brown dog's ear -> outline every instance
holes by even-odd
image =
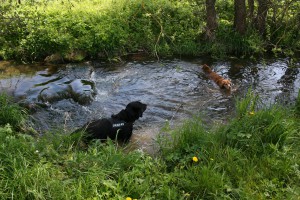
[[[210,73],[212,71],[208,65],[204,64],[202,66],[203,71],[207,73]]]

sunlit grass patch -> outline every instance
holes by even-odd
[[[223,135],[223,142],[227,145],[229,145],[238,149],[245,151],[245,153],[255,155],[261,155],[270,151],[272,152],[273,148],[277,149],[281,149],[283,147],[286,137],[290,130],[291,121],[290,123],[288,119],[285,119],[285,116],[288,115],[287,111],[279,107],[275,107],[267,110],[256,111],[255,115],[246,115],[240,118],[235,119],[227,126],[225,128],[221,135]]]
[[[299,187],[295,183],[300,180],[299,171],[299,155],[294,152],[299,152],[299,129],[298,120],[294,118],[290,108],[283,107],[279,105],[264,106],[258,98],[250,90],[248,94],[245,98],[236,101],[237,115],[226,124],[207,131],[202,123],[200,119],[194,119],[185,123],[182,127],[170,132],[172,140],[170,143],[161,141],[162,157],[166,162],[169,171],[176,176],[183,173],[187,180],[180,183],[181,187],[188,187],[190,192],[194,198],[198,198],[202,195],[205,195],[200,198],[219,198],[238,199],[242,198],[257,199],[273,198],[278,199],[286,197],[293,198],[299,195]],[[209,177],[213,177],[219,185],[216,190],[212,188],[211,192],[203,191],[199,194],[195,193],[196,188],[200,190],[201,186],[192,183],[205,182],[205,175],[200,171],[205,169],[210,169],[214,171]],[[196,167],[199,171],[198,173],[192,172]],[[197,156],[197,163],[193,160]],[[199,173],[199,180],[195,181],[198,176]],[[188,180],[194,180],[190,182]]]
[[[143,1],[136,0],[132,1],[123,0],[119,1],[110,0],[100,1],[67,1],[58,0],[54,1],[42,1],[38,3],[29,1],[23,2],[21,6],[8,7],[6,14],[10,17],[14,9],[20,16],[20,20],[9,29],[3,31],[8,34],[3,39],[5,46],[1,49],[0,53],[3,57],[29,61],[40,60],[44,60],[48,56],[56,54],[61,56],[67,61],[81,61],[87,58],[112,60],[113,58],[142,50],[153,56],[164,56],[176,54],[185,55],[198,55],[199,46],[196,40],[197,36],[202,33],[202,29],[194,27],[204,26],[204,21],[198,16],[194,15],[195,6],[191,3],[185,2],[174,2],[167,0]],[[81,56],[74,60],[72,56],[77,52],[82,52]],[[16,28],[16,33],[12,38],[9,33]],[[6,48],[13,43],[16,48]]]
[[[294,115],[294,109],[277,106],[265,107],[258,105],[253,110],[249,100],[245,100],[246,103],[239,104],[242,112],[225,124],[208,126],[204,124],[199,117],[188,120],[181,126],[173,130],[165,128],[165,135],[159,138],[160,152],[154,158],[140,151],[125,151],[123,146],[118,146],[112,140],[105,143],[96,141],[83,148],[80,144],[80,135],[71,136],[58,131],[47,132],[43,136],[35,137],[22,133],[17,133],[10,124],[0,126],[0,190],[1,198],[8,199],[13,195],[16,199],[145,199],[297,199],[300,194],[300,156],[300,127],[299,118]],[[3,108],[10,110],[9,106]]]
[[[166,160],[171,169],[180,162],[180,165],[185,165],[185,163],[190,163],[191,161],[196,162],[203,160],[207,161],[209,159],[207,153],[214,146],[213,139],[213,135],[208,132],[204,127],[202,123],[200,118],[195,118],[192,120],[186,121],[182,126],[173,131],[171,131],[164,137],[158,140],[163,159]]]
[[[0,93],[0,126],[3,125],[9,124],[14,128],[20,128],[20,127],[25,121],[27,115],[26,114],[24,109],[23,109],[13,102],[11,97],[4,93]]]

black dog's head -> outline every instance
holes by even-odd
[[[138,101],[135,101],[130,103],[126,106],[125,110],[123,110],[117,114],[116,115],[112,115],[113,118],[117,118],[123,120],[127,122],[133,122],[139,118],[142,117],[144,111],[146,110],[147,106],[147,105],[142,103]]]
[[[134,101],[136,102],[132,102],[127,105],[125,110],[132,116],[133,116],[133,119],[136,120],[140,117],[142,117],[144,111],[146,110],[147,106],[147,105],[142,103],[138,101]]]

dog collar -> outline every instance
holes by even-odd
[[[125,125],[125,123],[121,122],[119,123],[113,123],[112,126],[114,128],[119,128]]]
[[[120,128],[126,125],[126,121],[113,119],[109,119],[109,120],[111,123],[113,128]]]

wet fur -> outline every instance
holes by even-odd
[[[132,134],[133,128],[133,123],[142,116],[147,107],[147,105],[137,101],[128,104],[125,109],[121,110],[118,114],[110,116],[112,118],[105,118],[91,121],[87,123],[80,128],[73,132],[72,134],[77,133],[83,133],[83,140],[86,144],[93,140],[97,139],[103,141],[107,140],[109,138],[113,140],[117,139],[118,141],[123,142],[128,142]],[[112,126],[116,123],[125,123],[121,128],[116,128]]]
[[[203,71],[207,74],[207,76],[211,79],[222,89],[224,89],[231,90],[231,86],[232,84],[230,80],[226,79],[225,79],[221,76],[216,73],[210,69],[210,67],[205,64],[202,67]]]

